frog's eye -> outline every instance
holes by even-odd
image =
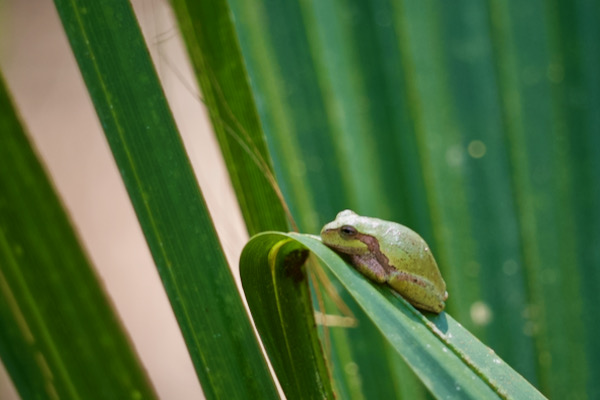
[[[354,236],[358,233],[356,229],[353,226],[345,225],[340,228],[340,233],[343,238],[350,238]]]

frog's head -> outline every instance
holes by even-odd
[[[361,254],[369,252],[368,245],[364,242],[364,217],[360,216],[351,210],[345,210],[338,213],[335,220],[325,225],[322,229],[320,235],[324,244],[336,250],[346,254]]]

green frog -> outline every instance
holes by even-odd
[[[335,220],[325,225],[320,234],[324,244],[341,254],[360,272],[369,278],[379,283],[386,283],[413,305],[420,309],[436,313],[440,313],[445,307],[445,301],[448,297],[446,286],[435,260],[426,242],[415,232],[403,225],[375,218],[360,216],[349,209],[339,213]]]

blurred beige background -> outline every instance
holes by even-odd
[[[52,1],[48,0],[0,0],[0,67],[22,118],[38,151],[41,155],[84,245],[128,331],[160,397],[164,399],[197,399],[203,396],[180,333],[158,277],[157,273],[71,52]],[[247,238],[218,148],[215,142],[179,39],[177,29],[164,2],[159,0],[138,0],[133,3],[169,100],[230,263],[236,267],[241,249]],[[0,399],[19,398],[0,363]]]

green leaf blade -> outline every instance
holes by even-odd
[[[207,398],[278,398],[276,389],[242,303],[240,296],[222,250],[200,190],[149,56],[129,2],[120,0],[98,2],[55,0],[57,8],[119,169],[190,353],[195,369]]]
[[[329,376],[325,365],[314,322],[307,277],[302,267],[308,252],[297,242],[290,239],[284,235],[279,236],[258,234],[249,246],[244,247],[240,260],[240,272],[245,294],[252,311],[253,318],[265,346],[269,352],[272,364],[288,399],[310,399],[333,398]],[[258,271],[251,266],[259,265],[267,269]],[[293,354],[303,354],[299,359]],[[285,268],[278,267],[286,264]]]
[[[253,237],[243,252],[258,252],[268,253],[276,250],[268,249],[268,243],[274,244],[286,238],[293,238],[315,254],[322,262],[339,280],[369,316],[390,344],[404,359],[432,393],[439,398],[521,398],[545,398],[523,378],[502,361],[493,352],[465,330],[446,313],[426,318],[388,288],[374,285],[354,269],[349,266],[335,253],[310,235],[274,233],[269,232]],[[243,282],[250,278],[267,280],[278,274],[277,269],[283,270],[290,267],[284,264],[272,266],[264,263],[264,257],[243,257],[240,263]],[[271,307],[280,307],[280,299],[256,286],[246,288],[249,306],[253,312],[259,313],[261,308],[272,302]],[[261,334],[271,329],[278,329],[285,333],[286,325],[272,317],[271,321],[254,319]],[[292,365],[307,356],[306,348],[294,353],[288,353],[286,363]],[[270,355],[278,347],[267,340],[264,343]],[[306,314],[299,316],[285,315],[290,319],[297,318],[306,322]],[[280,365],[273,363],[278,374]],[[383,371],[388,365],[380,365]],[[286,309],[290,314],[295,311]],[[267,313],[263,318],[270,318]],[[314,349],[312,354],[319,354]]]
[[[154,391],[93,269],[45,172],[27,138],[16,116],[0,78],[0,131],[2,145],[0,149],[0,327],[0,355],[18,391],[22,398],[86,398],[95,399],[118,398],[156,398]]]
[[[172,4],[196,74],[197,79],[215,131],[248,231],[252,234],[267,230],[288,229],[287,206],[274,179],[271,162],[261,124],[256,110],[254,94],[251,90],[229,7],[226,1],[218,2],[200,2],[189,0],[174,0]]]

